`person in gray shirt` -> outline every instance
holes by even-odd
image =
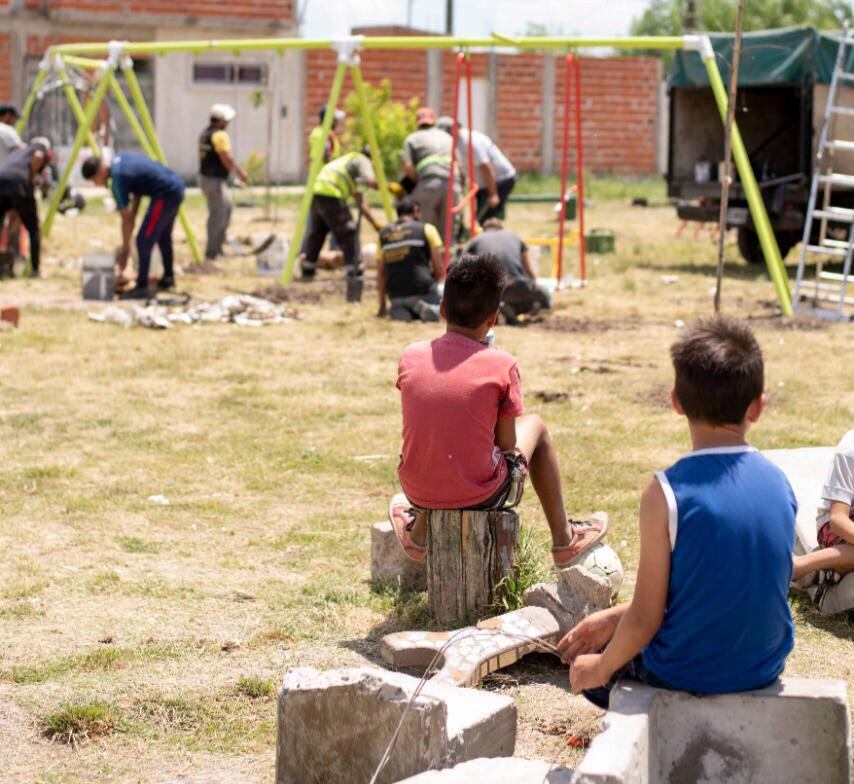
[[[24,146],[24,145],[15,127],[15,124],[19,116],[15,107],[9,104],[0,104],[0,164],[4,160],[9,153]]]
[[[469,243],[467,252],[479,255],[488,254],[495,256],[500,262],[503,268],[507,282],[502,296],[501,311],[510,325],[519,323],[519,316],[523,314],[532,314],[542,309],[549,309],[551,305],[550,295],[536,283],[536,276],[531,266],[526,245],[520,236],[514,232],[505,229],[498,218],[490,218],[483,223],[484,231]]]

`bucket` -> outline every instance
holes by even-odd
[[[585,235],[585,251],[592,253],[607,253],[614,252],[615,248],[615,239],[613,231],[609,229],[599,229],[593,228]]]
[[[256,272],[260,275],[270,277],[278,277],[283,273],[285,261],[289,251],[289,245],[282,234],[276,234],[274,241],[260,253],[256,254]],[[257,233],[252,236],[253,247],[259,247],[270,237],[269,233]]]
[[[82,296],[84,300],[91,300],[108,301],[114,299],[115,287],[115,278],[114,257],[109,254],[89,254],[82,257]]]

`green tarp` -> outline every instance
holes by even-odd
[[[829,83],[837,55],[839,36],[819,32],[811,27],[789,28],[743,34],[738,86],[761,86],[798,83],[809,77],[820,83]],[[678,51],[675,55],[668,80],[670,87],[709,86],[706,69],[695,52]],[[726,34],[710,34],[718,65],[725,83],[729,82],[734,36]],[[846,71],[854,72],[854,47],[849,47],[846,57]]]

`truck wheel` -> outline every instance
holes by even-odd
[[[737,238],[739,251],[743,258],[750,264],[763,264],[765,260],[758,236],[750,227],[739,227]],[[786,257],[791,250],[801,239],[801,232],[791,231],[781,231],[776,234],[777,241],[782,260]]]
[[[764,257],[759,240],[758,236],[752,229],[743,226],[738,228],[737,241],[740,254],[749,264],[759,264],[764,263]]]

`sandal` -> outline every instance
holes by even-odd
[[[556,569],[565,569],[577,563],[591,548],[602,540],[607,533],[608,525],[608,515],[603,512],[597,512],[588,520],[575,520],[569,517],[568,522],[573,536],[572,541],[569,545],[551,547],[552,555]]]
[[[411,536],[411,532],[416,522],[416,515],[404,493],[398,493],[392,499],[389,506],[389,519],[399,542],[407,557],[416,562],[421,562],[426,558],[428,550],[427,545],[420,545],[414,542]]]

